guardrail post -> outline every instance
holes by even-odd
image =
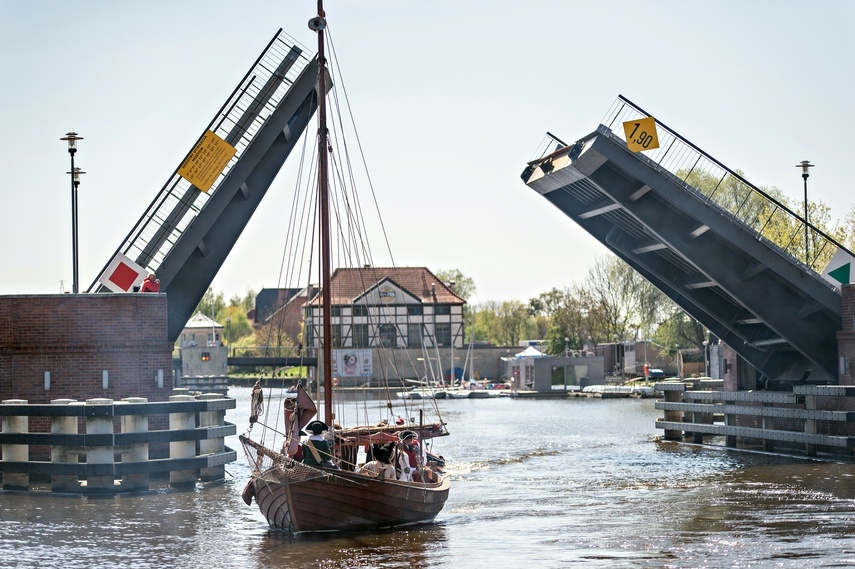
[[[121,433],[128,433],[149,432],[148,414],[121,415]],[[149,461],[149,443],[142,442],[129,445],[122,455],[122,463],[136,462],[143,463]],[[149,474],[145,472],[124,474],[121,483],[122,490],[147,490],[149,486]],[[128,397],[121,400],[120,404],[148,403],[148,399],[141,397]]]
[[[196,412],[169,413],[169,430],[187,430],[196,428]],[[170,458],[192,458],[196,456],[196,440],[174,441],[169,442]],[[197,477],[195,468],[185,470],[174,470],[170,472],[170,485],[179,486],[195,484]],[[169,397],[169,402],[184,401],[190,402],[195,401],[195,397],[188,395],[173,395]]]
[[[817,430],[816,419],[806,419],[804,422],[804,432],[810,434],[816,434]],[[804,405],[806,410],[814,411],[817,409],[816,404],[816,396],[812,395],[805,395],[804,400]],[[805,445],[805,452],[807,456],[816,456],[816,445],[807,443]]]
[[[666,402],[672,402],[681,403],[683,400],[683,392],[686,386],[681,383],[681,387],[674,389],[663,390],[664,398]],[[683,422],[683,413],[680,411],[674,411],[664,410],[664,417],[665,421],[678,422]],[[683,431],[665,429],[663,434],[664,440],[671,440],[682,441]]]
[[[775,427],[775,419],[772,417],[763,416],[762,419],[762,426],[763,430],[773,430]],[[764,452],[775,452],[776,441],[764,438],[762,442]],[[774,405],[770,403],[764,402],[759,405],[763,408],[767,408]]]
[[[87,400],[85,404],[89,406],[101,406],[105,407],[104,413],[99,415],[86,417],[86,434],[107,434],[111,435],[114,433],[112,408],[113,400],[109,398],[94,398]],[[85,488],[87,493],[115,493],[115,484],[113,473],[106,475],[88,475]],[[87,464],[114,464],[114,445],[100,446],[86,446]]]
[[[3,462],[29,462],[29,445],[9,444],[2,445]],[[2,432],[7,433],[27,433],[29,428],[28,416],[3,416],[2,421]],[[2,473],[3,489],[20,490],[27,490],[29,486],[29,475],[25,473],[7,473]],[[3,400],[1,404],[16,405],[28,405],[28,400],[17,399]]]
[[[222,426],[225,422],[225,409],[219,410],[204,411],[199,413],[199,427],[205,427]],[[199,441],[199,446],[198,455],[201,456],[223,452],[225,448],[223,437],[211,439],[203,439]],[[200,469],[199,476],[202,481],[207,481],[223,479],[225,476],[225,465],[221,465]],[[216,392],[198,395],[197,400],[218,400],[224,397]]]
[[[725,412],[725,426],[732,427],[737,425],[737,415],[735,414]],[[725,446],[728,448],[737,448],[737,436],[729,434],[725,436]],[[725,402],[724,407],[728,407],[727,402]]]
[[[80,484],[78,476],[76,472],[63,474],[55,473],[51,475],[51,492],[80,492]],[[78,434],[78,416],[51,416],[51,434],[67,434],[74,435]],[[78,464],[78,453],[69,446],[56,444],[51,446],[51,463]],[[75,399],[55,399],[50,402],[54,405],[66,405],[79,404]]]

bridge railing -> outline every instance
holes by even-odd
[[[190,395],[186,389],[176,389],[167,402],[149,402],[144,398],[127,398],[120,401],[99,398],[80,402],[68,399],[55,400],[48,404],[30,404],[25,400],[5,400],[0,405],[0,453],[0,474],[3,489],[108,494],[149,489],[150,475],[168,477],[169,485],[180,486],[224,478],[224,465],[237,459],[235,451],[225,446],[225,437],[236,434],[236,426],[225,421],[226,410],[235,408],[235,400],[218,394]]]
[[[246,346],[242,347],[229,347],[228,354],[228,358],[247,358],[251,357],[258,358],[291,358],[298,359],[302,357],[308,358],[312,358],[316,357],[317,350],[313,348],[266,346]]]
[[[756,236],[780,251],[793,261],[821,273],[838,248],[849,251],[833,238],[808,222],[773,196],[750,183],[746,179],[705,152],[656,118],[659,147],[638,155],[658,171],[667,173],[685,188],[708,203],[713,204],[753,232]],[[624,97],[620,95],[602,120],[602,125],[611,136],[626,143],[626,135],[623,128],[625,122],[652,116]]]

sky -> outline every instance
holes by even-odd
[[[696,1],[578,0],[475,1],[457,0],[326,0],[325,7],[343,76],[397,265],[459,270],[474,280],[477,291],[469,302],[523,300],[582,281],[593,263],[609,254],[607,249],[521,181],[520,174],[550,131],[569,143],[594,131],[620,93],[759,187],[777,187],[792,199],[803,199],[800,161],[810,159],[809,200],[822,200],[840,222],[853,204],[850,162],[855,124],[851,101],[855,88],[855,3],[843,1],[737,0]],[[72,289],[70,161],[63,135],[72,130],[82,136],[74,163],[85,171],[79,190],[79,267],[81,290],[90,285],[279,27],[308,47],[317,43],[306,22],[316,14],[316,1],[151,0],[147,2],[0,0],[0,164],[0,190],[4,212],[0,226],[0,294],[51,294]],[[289,207],[288,161],[213,282],[213,289],[229,297],[278,285],[282,247],[276,230]]]

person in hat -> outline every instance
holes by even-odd
[[[302,446],[303,463],[312,466],[321,466],[331,468],[336,468],[332,461],[332,454],[329,443],[324,437],[322,433],[328,430],[327,426],[323,421],[315,420],[305,426],[305,430],[311,433]]]
[[[398,438],[399,438],[397,463],[398,479],[403,481],[418,482],[422,481],[420,470],[424,463],[422,456],[417,434],[413,431],[409,430],[399,432]]]
[[[385,447],[379,447],[373,451],[374,459],[359,467],[356,472],[370,476],[375,478],[392,480],[396,479],[396,473],[395,468],[390,461],[390,450]]]

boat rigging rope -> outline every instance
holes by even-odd
[[[251,393],[250,414],[249,421],[250,425],[249,429],[251,430],[253,425],[258,421],[258,417],[264,412],[264,395],[260,380],[258,380],[254,386]]]

